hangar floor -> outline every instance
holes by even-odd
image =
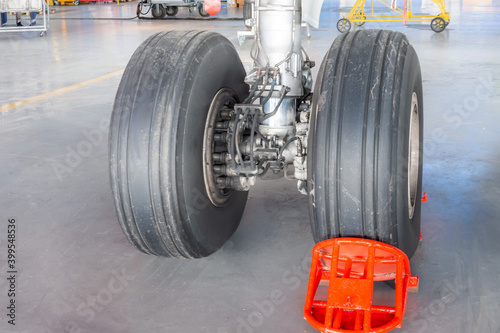
[[[133,52],[142,41],[155,32],[171,29],[205,29],[220,32],[234,43],[245,64],[250,66],[250,40],[240,47],[235,32],[245,29],[242,21],[170,20],[88,20],[92,18],[135,17],[136,2],[120,4],[104,4],[57,7],[49,34],[41,39],[35,32],[0,34],[0,106],[6,106],[0,114],[0,153],[3,159],[0,175],[0,278],[1,332],[174,332],[226,333],[275,332],[315,332],[302,318],[310,253],[314,244],[310,233],[307,198],[298,193],[294,182],[279,180],[258,183],[250,192],[246,210],[239,229],[223,248],[206,259],[192,261],[144,256],[128,244],[116,220],[108,178],[106,127],[121,74]],[[423,241],[411,261],[413,273],[421,277],[420,293],[410,296],[402,332],[500,333],[499,307],[500,247],[500,114],[500,1],[453,0],[448,3],[452,22],[440,35],[432,32],[428,24],[368,23],[362,28],[385,28],[405,32],[420,56],[424,81],[425,133],[424,188],[430,198],[422,210]],[[318,64],[338,34],[335,24],[348,5],[345,1],[327,0],[324,5],[319,29],[312,29],[312,39],[303,38],[303,46]],[[18,246],[17,315],[15,328],[7,323],[7,269],[5,263],[7,248],[7,219],[16,217]],[[415,1],[415,12],[435,12],[432,1]],[[88,152],[67,162],[67,157],[86,141]],[[223,9],[218,17],[241,17],[241,9]],[[179,17],[199,17],[181,10]],[[92,142],[86,136],[91,132],[96,133]],[[269,301],[279,294],[279,303]],[[55,166],[66,165],[63,171]]]

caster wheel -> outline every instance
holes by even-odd
[[[166,9],[166,15],[171,16],[175,16],[178,12],[179,10],[177,6],[167,6]]]
[[[446,28],[447,24],[441,17],[435,17],[431,22],[431,28],[434,32],[439,33],[443,31]]]
[[[124,234],[133,245],[142,252],[158,256],[194,258],[205,257],[218,250],[237,229],[244,210],[248,193],[233,190],[219,189],[210,164],[214,152],[221,147],[213,138],[217,122],[222,121],[221,110],[230,109],[237,103],[241,103],[248,95],[249,87],[244,81],[246,73],[238,54],[231,42],[220,34],[204,31],[170,31],[156,34],[145,40],[136,51],[127,65],[117,92],[110,125],[109,147],[110,177],[116,213]]]
[[[360,21],[358,22],[354,22],[356,26],[360,27],[364,25],[365,23],[365,21]],[[367,18],[364,16],[360,16],[362,17],[358,17],[355,19],[360,19],[364,20]]]
[[[79,0],[75,0],[74,3],[75,6],[79,6]]]
[[[43,31],[39,33],[40,38],[41,37],[44,37],[46,34],[47,33]]]
[[[152,8],[151,12],[154,19],[160,19],[165,17],[166,13],[165,7],[163,5],[159,4],[154,4],[153,6],[152,4]]]
[[[359,237],[380,241],[399,248],[411,257],[417,248],[420,232],[422,181],[423,117],[422,80],[419,62],[415,51],[402,33],[383,30],[363,30],[340,35],[333,43],[320,68],[313,96],[308,147],[312,147],[307,156],[308,174],[309,211],[313,236],[316,242],[339,237]]]
[[[344,19],[340,19],[337,24],[337,28],[339,32],[344,33],[348,32],[351,28],[351,23],[348,19],[342,18]]]
[[[198,11],[200,15],[200,16],[205,17],[209,17],[210,15],[209,13],[205,11],[204,6],[204,4],[200,4],[199,8],[198,6]]]

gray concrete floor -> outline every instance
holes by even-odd
[[[263,332],[315,332],[302,318],[310,253],[314,244],[310,233],[306,198],[295,191],[295,183],[281,180],[260,183],[252,189],[241,225],[235,234],[221,250],[206,259],[192,261],[160,258],[143,255],[128,244],[116,220],[109,186],[105,130],[120,77],[116,76],[0,113],[0,153],[3,158],[0,172],[0,332],[199,332],[204,333]],[[419,54],[424,80],[425,138],[424,188],[430,200],[423,206],[422,221],[423,242],[411,261],[413,273],[421,277],[420,293],[409,296],[407,312],[401,332],[500,332],[500,254],[500,44],[500,2],[496,0],[471,1],[448,1],[453,21],[443,33],[434,34],[428,24],[366,23],[365,28],[388,28],[406,33]],[[249,65],[250,42],[241,47],[237,44],[236,31],[243,29],[243,21],[121,20],[80,20],[76,18],[126,18],[135,16],[136,2],[121,5],[105,4],[58,7],[48,36],[41,38],[34,32],[0,33],[0,106],[43,94],[101,76],[124,68],[133,52],[142,41],[155,32],[171,29],[206,29],[221,32],[233,42],[245,63]],[[323,8],[320,29],[313,29],[311,39],[302,41],[311,58],[319,63],[338,33],[334,25],[352,1],[327,0]],[[6,322],[7,291],[5,258],[7,242],[7,220],[10,216],[17,219],[18,259],[17,324],[14,328]],[[415,1],[415,12],[437,12],[431,1]],[[80,145],[86,145],[89,153],[79,159],[66,159]],[[241,9],[224,10],[218,17],[241,17]],[[271,298],[281,293],[280,304],[269,306]],[[198,17],[181,10],[180,17]],[[95,134],[93,143],[85,135],[90,131]]]

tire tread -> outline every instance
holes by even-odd
[[[334,41],[321,66],[316,84],[310,125],[308,165],[313,167],[308,169],[308,191],[310,195],[310,216],[313,233],[316,242],[335,237],[364,237],[403,247],[409,253],[413,254],[415,241],[414,234],[398,235],[398,223],[395,218],[398,202],[395,190],[397,173],[402,164],[397,158],[402,145],[398,131],[400,127],[400,115],[398,107],[402,100],[399,95],[403,85],[402,77],[409,45],[408,41],[403,34],[384,30],[365,30],[342,34]],[[417,58],[408,60],[420,71]]]

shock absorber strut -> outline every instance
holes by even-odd
[[[303,62],[301,48],[301,0],[256,0],[256,23],[257,31],[255,41],[252,50],[252,57],[257,68],[268,68],[279,73],[278,77],[263,83],[262,90],[270,91],[270,97],[264,105],[264,112],[268,114],[278,107],[274,115],[264,120],[259,128],[262,134],[269,136],[277,136],[283,139],[295,136],[295,117],[297,105],[297,99],[303,96],[302,74]],[[280,102],[280,89],[274,89],[278,84],[288,88],[287,97]]]
[[[301,0],[256,0],[255,10],[256,24],[256,36],[251,52],[254,63],[254,67],[245,80],[251,87],[249,95],[245,100],[233,106],[231,110],[220,110],[213,134],[213,143],[223,142],[228,151],[219,151],[211,156],[212,166],[209,172],[214,174],[214,186],[220,190],[234,189],[239,190],[248,190],[255,182],[256,178],[261,177],[270,170],[278,174],[285,169],[284,176],[304,182],[306,166],[305,161],[307,130],[307,117],[297,116],[308,111],[309,103],[306,97],[311,88],[312,82],[310,74],[311,62],[303,60],[303,51],[301,45]],[[295,170],[293,174],[287,173],[287,166],[292,166]],[[298,189],[304,188],[303,183]]]

